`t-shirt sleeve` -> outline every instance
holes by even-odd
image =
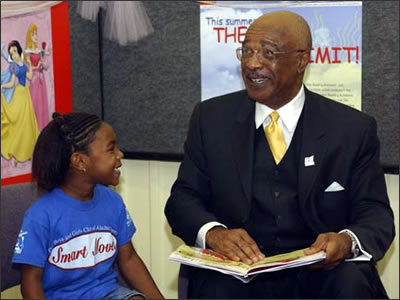
[[[124,203],[122,203],[119,216],[119,225],[117,241],[117,246],[119,247],[125,244],[131,240],[133,236],[136,231],[136,228],[132,219]]]
[[[22,226],[16,243],[12,260],[13,263],[18,263],[31,265],[39,267],[44,267],[48,256],[47,248],[47,244],[48,230],[45,226],[37,222],[32,214],[27,213],[24,218]]]

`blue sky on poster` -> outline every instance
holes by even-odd
[[[322,6],[320,2],[310,1],[302,1],[292,2],[284,1],[283,7],[281,1],[271,1],[267,3],[258,1],[250,1],[243,4],[242,1],[217,1],[218,6],[202,6],[200,14],[201,40],[202,100],[215,96],[224,94],[244,88],[240,73],[240,64],[235,55],[235,49],[240,47],[240,43],[244,38],[245,29],[241,29],[239,38],[239,26],[247,26],[252,21],[264,13],[283,9],[293,11],[303,16],[308,22],[312,32],[314,48],[323,47],[350,47],[359,46],[358,57],[355,51],[350,52],[342,51],[337,52],[338,59],[345,63],[350,59],[350,64],[356,64],[361,68],[362,57],[361,52],[361,2],[347,2],[343,8],[343,2],[325,2]],[[229,7],[234,2],[235,7]],[[231,35],[236,32],[235,38]],[[309,69],[315,66],[310,64]],[[227,35],[225,44],[225,33]]]

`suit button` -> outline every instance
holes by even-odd
[[[277,217],[278,220],[281,220],[282,218],[281,214],[280,216],[279,214]]]
[[[280,194],[279,192],[275,192],[274,194],[275,198],[277,198],[281,195]]]
[[[276,239],[277,242],[280,242],[281,240],[278,236]]]
[[[274,170],[274,174],[276,177],[279,176],[279,171],[278,170]]]

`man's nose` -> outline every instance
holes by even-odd
[[[247,68],[252,69],[256,69],[261,67],[262,65],[259,58],[259,53],[257,52],[255,52],[247,61],[245,64]]]

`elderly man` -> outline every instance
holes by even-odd
[[[267,256],[307,247],[306,255],[322,250],[326,251],[326,260],[312,266],[260,274],[246,284],[233,277],[210,270],[195,268],[191,269],[190,298],[381,298],[387,296],[374,264],[383,257],[394,237],[393,213],[390,207],[383,174],[379,161],[379,144],[375,119],[360,112],[310,91],[303,84],[304,72],[309,61],[312,42],[309,26],[301,16],[288,11],[276,11],[262,16],[252,23],[247,32],[242,47],[236,51],[241,63],[242,75],[246,90],[215,98],[198,104],[193,113],[185,146],[185,155],[165,209],[165,213],[174,233],[188,244],[211,248],[233,260],[254,263]]]

